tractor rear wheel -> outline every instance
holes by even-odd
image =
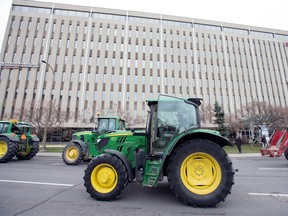
[[[125,166],[121,160],[116,156],[108,154],[102,154],[91,160],[87,167],[85,171],[84,180],[84,185],[88,193],[94,198],[98,200],[106,201],[113,200],[120,196],[128,182],[128,175],[127,170]]]
[[[10,160],[16,155],[18,148],[18,143],[16,142],[10,141],[8,138],[4,137],[0,137],[0,161],[1,163],[6,162]]]
[[[27,145],[26,149],[24,149],[24,150],[17,153],[16,156],[19,160],[28,160],[32,158],[38,153],[39,149],[39,143],[37,142],[32,142]]]
[[[81,146],[76,144],[67,144],[63,150],[62,157],[62,158],[64,162],[68,165],[77,165],[81,162],[83,161],[84,155],[83,150]]]
[[[199,140],[189,140],[183,143],[173,151],[169,161],[167,172],[168,179],[171,189],[176,195],[181,200],[186,204],[196,207],[201,207],[216,206],[219,202],[224,201],[227,195],[231,193],[231,189],[234,182],[234,172],[231,160],[223,149],[215,143],[213,143],[208,140],[197,139]]]

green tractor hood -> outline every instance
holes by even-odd
[[[98,138],[99,139],[114,137],[125,136],[133,136],[133,133],[130,131],[117,131],[113,132],[100,135]]]

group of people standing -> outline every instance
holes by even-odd
[[[237,136],[235,143],[236,143],[238,150],[239,153],[242,153],[242,146],[243,142],[240,136]],[[267,140],[264,134],[261,138],[261,142],[264,149],[265,148],[267,144]]]

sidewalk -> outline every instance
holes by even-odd
[[[228,157],[234,158],[251,157],[256,157],[261,156],[261,155],[260,151],[259,153],[244,153],[238,154],[240,153],[227,154],[230,156]],[[41,151],[41,146],[40,144],[39,153],[38,151],[37,156],[47,156],[58,157],[62,157],[62,152],[45,152]],[[63,147],[67,145],[67,143],[50,143],[45,145],[47,146],[45,147]]]

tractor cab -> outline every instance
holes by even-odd
[[[17,123],[12,125],[12,132],[16,133],[17,135],[21,135],[21,136],[26,134],[30,134],[31,129],[32,127],[29,123],[23,122],[17,122]]]
[[[124,130],[126,129],[125,125],[125,121],[121,118],[117,116],[113,117],[106,116],[104,117],[98,117],[98,125],[97,130],[99,133],[103,133],[108,132],[119,130]]]
[[[163,154],[167,147],[170,141],[177,138],[181,134],[186,132],[191,129],[199,128],[200,126],[199,112],[198,105],[200,105],[200,99],[189,99],[185,100],[178,98],[160,95],[157,101],[155,100],[148,100],[148,106],[150,106],[150,123],[148,126],[148,130],[150,133],[151,140],[150,138],[149,152],[151,155],[156,154]]]
[[[31,134],[31,129],[32,127],[30,123],[26,122],[22,122],[13,119],[9,121],[1,121],[0,123],[1,133],[3,132],[16,134],[19,138],[21,143],[23,139],[24,140],[27,141],[28,137],[30,139],[31,136],[37,136],[33,134]]]

